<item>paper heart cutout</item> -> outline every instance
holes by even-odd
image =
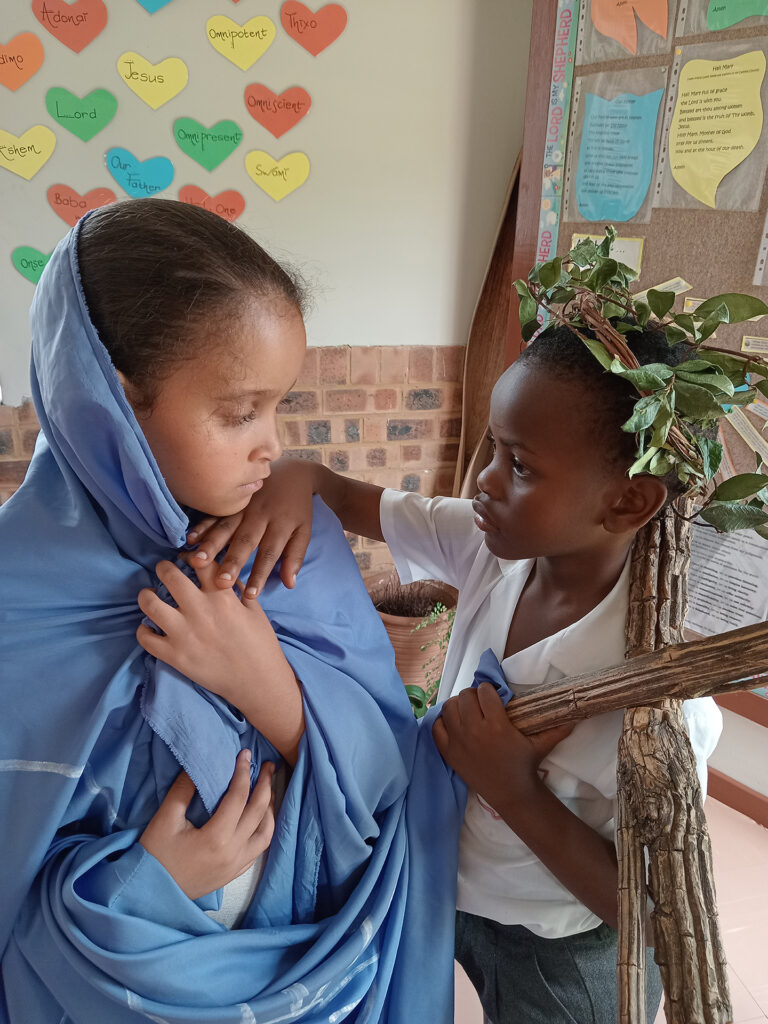
[[[25,179],[30,180],[36,174],[52,155],[56,144],[56,136],[47,126],[35,125],[18,137],[9,132],[0,129],[0,166]]]
[[[139,4],[149,13],[152,14],[156,12],[167,5],[172,0],[138,0]]]
[[[34,33],[28,32],[18,33],[7,45],[0,44],[0,83],[10,90],[15,91],[35,74],[42,65],[44,58],[44,51],[41,41]]]
[[[193,118],[179,118],[174,122],[173,129],[174,137],[181,150],[206,169],[211,171],[221,164],[235,150],[242,140],[243,134],[239,125],[232,121],[224,120],[218,122],[210,128],[206,128]]]
[[[308,92],[300,87],[292,87],[278,95],[263,84],[255,83],[246,87],[244,95],[246,107],[253,118],[278,138],[297,124],[308,112],[311,105],[311,98]]]
[[[289,0],[281,6],[281,22],[288,35],[315,57],[341,35],[347,24],[347,12],[341,5],[333,3],[324,6],[315,12],[297,0]]]
[[[107,22],[107,8],[102,0],[79,0],[71,4],[61,0],[32,0],[32,11],[39,22],[57,39],[76,53],[80,52],[102,32]]]
[[[211,196],[204,190],[194,185],[188,185],[181,188],[178,195],[180,201],[192,205],[198,206],[217,214],[230,222],[236,221],[245,209],[245,199],[237,190],[225,190],[215,196]]]
[[[47,190],[47,200],[53,211],[71,227],[88,211],[102,207],[116,201],[116,195],[110,188],[96,188],[82,195],[72,188],[64,184],[54,184]]]
[[[48,90],[45,97],[46,107],[50,116],[64,128],[84,141],[88,141],[106,127],[114,117],[118,106],[117,101],[112,93],[104,89],[95,89],[81,99],[64,87],[55,87]]]
[[[188,67],[180,58],[169,57],[154,65],[139,54],[131,51],[127,51],[118,58],[117,68],[121,78],[130,89],[152,109],[157,109],[174,97],[184,89],[188,81]]]
[[[11,260],[15,269],[33,284],[37,284],[53,252],[46,254],[35,248],[27,246],[21,246],[11,251]]]
[[[277,161],[264,151],[254,150],[247,154],[245,160],[246,170],[254,182],[276,201],[279,201],[303,184],[309,175],[310,163],[306,154],[302,152],[293,152]]]
[[[241,25],[224,15],[215,15],[206,22],[206,33],[210,43],[219,53],[243,70],[250,68],[266,51],[275,39],[277,29],[271,19],[265,16],[258,16],[250,19]]]
[[[106,165],[109,172],[121,187],[134,198],[151,196],[167,188],[171,183],[175,174],[174,166],[168,158],[156,157],[141,161],[128,150],[118,147],[113,147],[106,152]]]

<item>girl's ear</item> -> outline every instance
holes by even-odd
[[[635,533],[645,525],[663,505],[667,499],[667,488],[660,478],[645,474],[629,479],[625,478],[620,489],[606,510],[602,524],[608,533]]]

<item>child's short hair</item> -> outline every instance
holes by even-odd
[[[596,442],[605,454],[607,467],[628,470],[637,457],[636,434],[621,430],[622,426],[631,416],[639,395],[635,387],[628,381],[615,374],[606,371],[575,332],[565,325],[554,325],[545,329],[522,352],[515,365],[539,366],[555,379],[566,381],[583,387],[585,398],[583,410],[590,424],[594,424]],[[670,346],[662,330],[646,329],[627,333],[624,338],[640,365],[661,362],[671,365],[679,364],[691,350],[684,343]],[[674,470],[661,479],[667,487],[669,503],[688,489],[688,485],[681,483]],[[586,336],[594,339],[594,334],[586,328],[579,329]]]
[[[199,353],[202,346],[212,340],[211,319],[215,318],[222,341],[239,321],[246,300],[254,296],[302,311],[303,295],[298,282],[257,244],[246,232],[205,209],[175,201],[155,198],[131,200],[106,206],[89,215],[80,228],[78,259],[83,289],[90,317],[116,368],[126,377],[140,405],[152,407],[160,383],[175,364]]]

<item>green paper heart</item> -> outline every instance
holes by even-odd
[[[47,263],[51,257],[52,253],[45,254],[35,248],[27,246],[22,246],[12,250],[11,259],[15,269],[33,284],[37,284]]]
[[[233,153],[242,140],[243,134],[239,125],[232,121],[226,120],[219,121],[210,128],[206,128],[195,119],[181,117],[174,122],[173,132],[175,140],[183,152],[209,171],[214,169]]]
[[[112,93],[104,89],[94,90],[81,99],[65,88],[53,87],[46,92],[46,107],[50,116],[63,127],[84,141],[88,141],[106,127],[113,118],[117,110],[117,100]]]

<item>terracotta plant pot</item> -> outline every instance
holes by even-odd
[[[406,585],[401,585],[396,574],[370,575],[366,580],[369,594],[384,624],[394,649],[396,666],[406,687],[419,687],[425,696],[434,695],[444,659],[446,643],[440,650],[438,642],[449,630],[457,598],[456,589],[438,581],[421,581]],[[433,622],[421,625],[438,602],[444,605],[446,610],[440,613]],[[411,694],[415,708],[417,703]]]

